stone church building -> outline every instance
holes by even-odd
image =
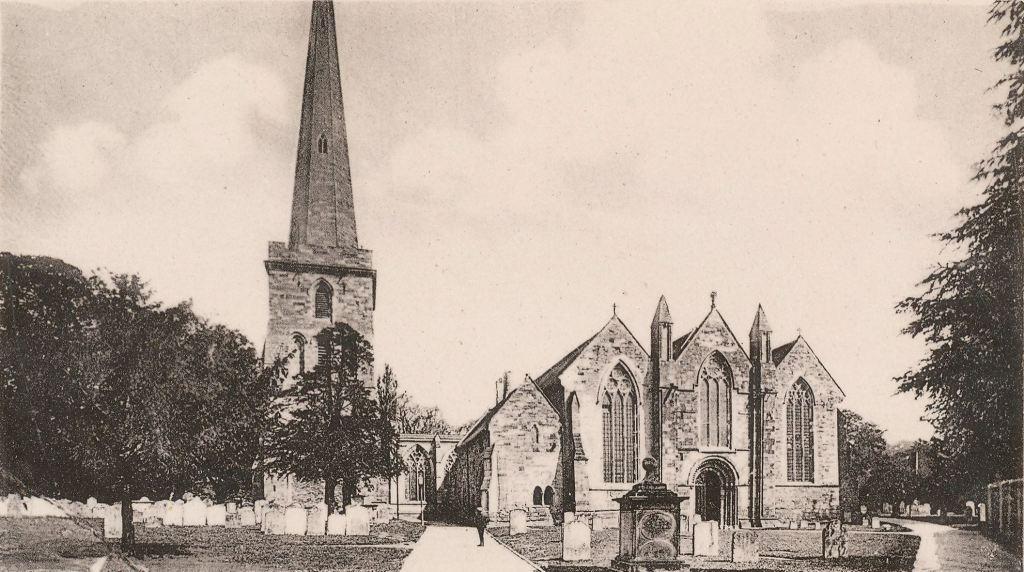
[[[764,523],[834,510],[838,504],[837,405],[844,395],[803,337],[775,347],[765,312],[758,307],[746,345],[739,341],[713,303],[703,321],[676,339],[667,301],[662,297],[655,309],[648,346],[640,342],[617,316],[548,369],[514,389],[499,387],[495,403],[464,436],[402,435],[401,452],[410,471],[393,481],[374,483],[364,491],[369,501],[406,514],[469,514],[482,507],[499,520],[513,507],[525,507],[535,520],[560,520],[564,511],[587,512],[613,519],[616,499],[642,477],[639,467],[645,455],[658,460],[662,478],[672,490],[686,497],[683,513],[728,525]],[[312,7],[288,242],[270,242],[265,266],[269,285],[269,320],[264,357],[292,354],[289,366],[293,374],[315,365],[323,348],[315,336],[335,322],[346,322],[372,343],[377,280],[371,252],[360,245],[357,235],[333,6],[330,1],[315,0]],[[322,487],[267,476],[261,494],[270,501],[314,503],[322,499]],[[373,371],[363,381],[373,388]]]
[[[696,515],[724,526],[759,525],[836,511],[839,499],[837,405],[845,395],[803,337],[778,346],[772,345],[772,331],[762,307],[757,308],[746,345],[738,340],[713,302],[705,318],[681,337],[673,338],[673,323],[665,297],[660,298],[653,317],[649,345],[642,344],[615,314],[603,327],[544,372],[503,395],[458,444],[455,461],[440,497],[451,512],[466,513],[483,506],[495,519],[506,518],[510,508],[526,508],[530,519],[558,521],[564,511],[593,513],[595,520],[614,521],[619,498],[641,478],[640,463],[646,455],[658,459],[663,482],[686,499],[682,508],[688,522]]]

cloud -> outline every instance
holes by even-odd
[[[266,247],[266,237],[285,227],[288,214],[275,207],[288,202],[292,167],[277,149],[291,113],[291,96],[277,73],[231,54],[208,62],[170,91],[149,116],[154,119],[129,135],[110,124],[93,120],[55,127],[41,142],[39,158],[20,175],[21,186],[6,198],[13,212],[11,246],[15,251],[53,253],[89,268],[101,265],[115,271],[139,272],[169,303],[194,297],[201,312],[257,332],[266,324],[258,309],[235,305],[236,297],[263,298],[263,270],[255,265],[239,274],[231,269],[233,260],[259,258]]]

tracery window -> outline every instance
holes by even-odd
[[[612,370],[601,391],[603,455],[603,477],[606,482],[634,482],[637,477],[638,430],[637,425],[637,397],[633,378],[623,364],[619,363]]]
[[[787,429],[787,480],[798,482],[814,482],[813,408],[814,398],[809,386],[803,378],[797,380],[787,396],[786,407]]]
[[[700,445],[710,447],[731,447],[731,396],[732,376],[731,371],[724,357],[716,351],[705,362],[698,375],[699,411],[699,423]]]
[[[320,282],[316,288],[315,297],[315,318],[323,318],[332,319],[332,291],[330,286],[324,282]]]
[[[417,448],[412,453],[409,458],[409,465],[407,476],[407,493],[406,498],[411,501],[426,501],[427,460],[426,456],[421,449]]]

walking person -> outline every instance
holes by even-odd
[[[480,547],[484,546],[484,535],[486,526],[488,522],[488,515],[485,509],[478,507],[473,520],[479,536],[479,545]]]

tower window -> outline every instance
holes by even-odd
[[[328,152],[328,144],[326,136],[323,134],[321,134],[318,140],[317,147],[319,153],[324,154]]]
[[[321,318],[332,319],[332,291],[329,285],[322,281],[316,288],[315,297],[315,318]]]

